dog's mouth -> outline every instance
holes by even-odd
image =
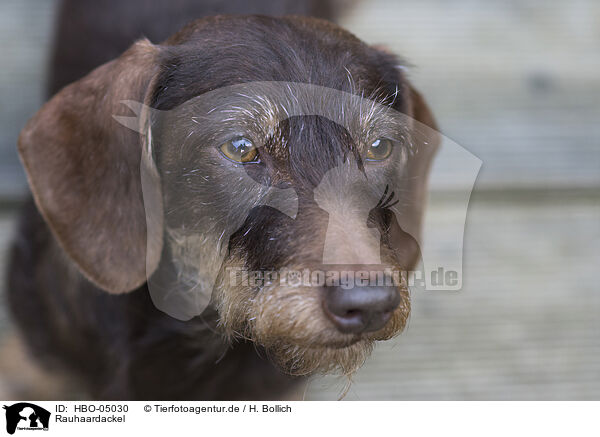
[[[332,340],[324,342],[315,347],[317,350],[318,348],[325,349],[344,349],[352,346],[360,342],[367,341],[371,341],[363,335],[357,334],[348,339]]]
[[[374,331],[349,334],[339,332],[336,328],[321,326],[321,334],[312,333],[313,338],[317,337],[321,340],[306,342],[307,338],[299,339],[281,338],[277,341],[273,342],[267,347],[275,361],[279,363],[280,367],[292,375],[305,375],[319,373],[351,374],[360,368],[371,353],[376,342],[389,339],[401,333],[404,328],[408,316],[407,307],[400,307],[392,313],[388,321],[381,329]]]

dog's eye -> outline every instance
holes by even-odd
[[[224,143],[220,147],[221,153],[227,158],[235,162],[242,163],[256,162],[258,159],[258,153],[257,149],[251,141],[242,137],[238,137]]]
[[[374,161],[381,161],[387,159],[391,154],[393,148],[393,144],[391,140],[384,138],[379,138],[373,142],[367,151],[367,160]]]

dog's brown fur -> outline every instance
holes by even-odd
[[[271,19],[264,17],[213,17],[194,22],[160,46],[140,40],[123,55],[62,90],[39,111],[22,132],[18,145],[36,204],[46,223],[30,208],[25,215],[13,256],[10,283],[10,297],[14,314],[31,347],[49,364],[72,370],[85,380],[93,396],[104,398],[211,398],[278,397],[294,382],[255,354],[254,347],[272,357],[285,372],[297,375],[334,371],[350,374],[368,357],[375,341],[388,339],[401,332],[410,312],[408,289],[400,286],[401,303],[383,329],[363,335],[340,334],[323,314],[321,296],[315,288],[270,286],[260,288],[227,286],[221,274],[211,306],[199,317],[188,322],[177,322],[155,309],[149,301],[145,284],[165,254],[161,241],[147,246],[147,230],[139,164],[147,138],[116,124],[111,115],[123,114],[121,100],[136,100],[158,110],[168,110],[211,89],[255,80],[302,82],[369,95],[383,94],[382,102],[432,128],[436,125],[424,100],[396,67],[394,58],[369,47],[344,30],[323,20],[294,17]],[[273,229],[283,246],[261,241],[261,234],[244,234],[230,240],[230,254],[223,267],[241,265],[257,269],[274,267],[301,268],[318,259],[311,248],[320,231],[317,219],[299,225],[305,232],[292,235],[282,227]],[[434,133],[426,138],[431,147],[411,161],[406,180],[406,201],[417,230],[422,214],[426,175],[438,140]],[[303,163],[276,140],[267,149],[279,167],[278,176],[296,184],[300,165],[316,168],[321,160],[312,145],[304,144]],[[345,135],[333,123],[304,118],[308,132],[337,138],[343,148]],[[387,264],[409,269],[415,262],[398,260],[392,247],[385,250]],[[179,164],[167,147],[157,152],[159,166]],[[281,128],[284,135],[293,133],[296,121],[291,120]],[[274,63],[272,68],[260,65],[259,54]],[[356,154],[364,153],[364,144],[354,145]],[[229,351],[229,340],[243,338]],[[277,252],[277,260],[263,257]],[[29,311],[34,311],[40,318],[33,320]],[[161,378],[163,387],[152,385]]]

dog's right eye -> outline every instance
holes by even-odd
[[[391,140],[384,138],[379,138],[373,142],[367,151],[367,161],[382,161],[386,159],[392,154],[393,144]]]
[[[243,137],[237,137],[222,144],[219,149],[224,156],[230,160],[239,163],[243,163],[258,162],[258,151],[255,145],[249,140]]]

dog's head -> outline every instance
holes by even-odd
[[[389,268],[407,271],[419,261],[419,238],[428,169],[439,140],[432,115],[419,93],[413,89],[393,56],[362,43],[351,34],[327,22],[310,18],[216,17],[196,21],[159,46],[141,40],[118,59],[99,68],[81,80],[63,89],[38,112],[21,133],[19,149],[37,205],[59,242],[87,278],[110,293],[130,292],[150,279],[163,288],[179,290],[177,281],[190,282],[213,300],[225,333],[246,336],[266,348],[285,369],[293,373],[338,370],[348,373],[360,366],[375,341],[389,338],[403,330],[411,306],[404,281],[344,284],[340,275]],[[112,116],[122,114],[124,100],[141,102],[150,109],[140,121],[142,135],[117,123]],[[311,283],[280,277],[247,281],[233,276],[230,272],[297,272]]]

